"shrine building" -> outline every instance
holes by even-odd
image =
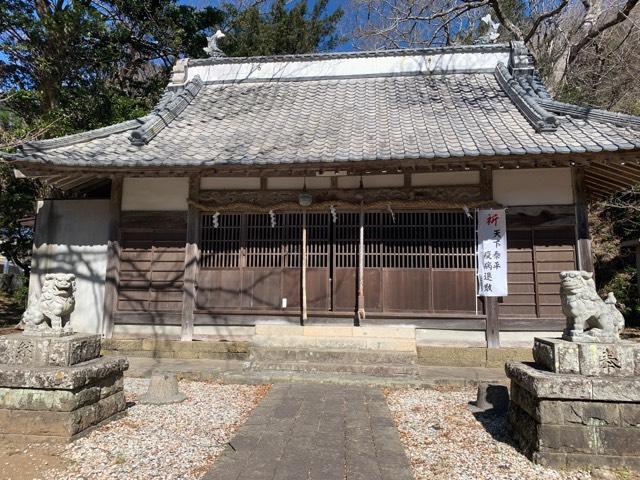
[[[38,297],[42,275],[50,271],[77,274],[77,306],[71,318],[77,330],[103,333],[106,338],[162,338],[188,341],[260,334],[306,335],[345,326],[354,336],[372,326],[408,332],[422,344],[499,346],[530,345],[533,335],[556,335],[565,325],[559,297],[559,271],[593,268],[587,220],[587,203],[640,182],[640,118],[555,101],[542,82],[528,51],[518,41],[510,44],[241,58],[179,59],[161,101],[147,116],[96,130],[22,145],[15,154],[3,154],[20,176],[37,178],[66,192],[66,199],[40,201],[36,223],[30,299]],[[504,214],[504,253],[490,253],[491,264],[478,261],[480,218],[488,213]],[[485,296],[482,291],[494,268],[505,273],[506,296]]]

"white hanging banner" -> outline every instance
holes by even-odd
[[[506,212],[503,208],[499,210],[478,210],[478,222],[477,255],[478,289],[478,296],[493,297],[508,296],[507,271],[507,251]]]

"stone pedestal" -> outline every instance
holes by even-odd
[[[521,448],[534,462],[558,468],[575,468],[589,466],[627,467],[640,471],[640,344],[629,342],[595,343],[578,343],[555,339],[535,339],[534,348],[535,364],[511,362],[506,365],[506,372],[511,381],[511,394],[508,418],[513,436]]]
[[[109,357],[105,358],[99,357],[100,347],[100,336],[79,334],[52,337],[17,334],[0,337],[0,435],[24,441],[43,440],[72,440],[89,428],[116,417],[126,409],[123,387],[123,372],[129,367],[126,358]]]

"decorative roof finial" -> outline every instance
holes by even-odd
[[[501,24],[493,21],[491,14],[488,14],[480,19],[483,22],[489,26],[489,30],[486,34],[481,36],[476,40],[475,44],[484,44],[495,43],[500,35],[498,32]]]
[[[219,48],[218,43],[219,40],[225,37],[225,35],[222,31],[218,29],[213,35],[207,38],[208,45],[202,49],[211,57],[220,57],[225,56],[224,52]]]

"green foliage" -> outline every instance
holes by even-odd
[[[344,38],[336,34],[336,26],[344,13],[342,8],[327,14],[328,0],[317,0],[309,12],[307,1],[301,0],[289,8],[285,0],[275,0],[267,12],[262,14],[257,4],[241,12],[229,4],[226,8],[227,13],[230,18],[227,36],[221,43],[221,48],[230,56],[271,55],[295,53],[309,53],[321,50],[329,50],[344,42]]]
[[[22,310],[27,309],[28,299],[28,291],[29,293],[28,279],[29,278],[25,277],[19,287],[12,292],[11,297],[14,303]]]
[[[16,179],[13,175],[11,166],[0,162],[0,253],[23,269],[25,273],[29,272],[32,235],[31,229],[23,226],[19,221],[23,218],[34,214],[34,201],[40,189],[38,182],[27,179]]]

